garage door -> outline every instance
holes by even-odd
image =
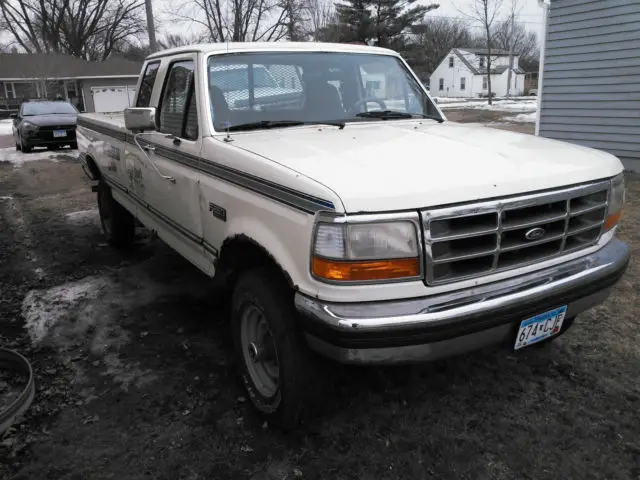
[[[103,113],[106,112],[116,112],[121,111],[133,104],[135,93],[135,87],[129,86],[108,86],[106,87],[92,87],[91,92],[94,102],[95,112]]]

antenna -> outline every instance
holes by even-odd
[[[225,37],[226,43],[227,53],[229,53],[229,37],[230,15],[229,0],[226,0],[226,17],[227,15],[226,22],[226,39]]]

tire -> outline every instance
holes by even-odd
[[[78,144],[77,142],[73,142],[70,144],[70,148],[74,150],[77,150],[78,148]]]
[[[135,237],[135,217],[121,205],[113,199],[110,188],[101,180],[98,187],[97,197],[100,220],[103,232],[108,244],[116,248],[123,249],[128,249],[133,245]]]
[[[310,379],[314,374],[311,364],[311,353],[296,326],[292,292],[278,270],[266,267],[246,272],[240,276],[233,291],[231,306],[232,329],[238,369],[242,383],[255,409],[272,425],[284,430],[294,429],[303,417],[310,397]],[[253,360],[262,356],[262,360]]]
[[[19,143],[17,142],[16,141],[15,146],[16,151],[21,151],[21,147]]]
[[[21,135],[19,138],[20,144],[20,150],[24,153],[29,153],[32,151],[32,147],[30,147],[26,146],[22,140],[22,139]]]

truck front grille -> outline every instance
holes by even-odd
[[[597,183],[539,194],[443,208],[421,212],[425,235],[426,281],[429,285],[443,284],[511,269],[546,260],[592,246],[599,241],[606,215],[610,182]]]

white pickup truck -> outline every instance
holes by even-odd
[[[268,418],[284,425],[295,425],[315,377],[308,362],[314,351],[342,363],[376,365],[427,361],[501,343],[513,350],[552,340],[566,331],[578,314],[602,302],[628,266],[629,248],[614,237],[625,195],[623,167],[618,158],[604,152],[533,136],[449,122],[403,59],[393,51],[368,46],[313,43],[234,43],[183,47],[149,55],[138,80],[136,104],[121,115],[81,114],[78,119],[78,140],[85,170],[94,183],[104,233],[112,246],[130,247],[136,220],[157,233],[160,238],[209,276],[220,276],[228,287],[232,324],[241,377],[254,406]]]

